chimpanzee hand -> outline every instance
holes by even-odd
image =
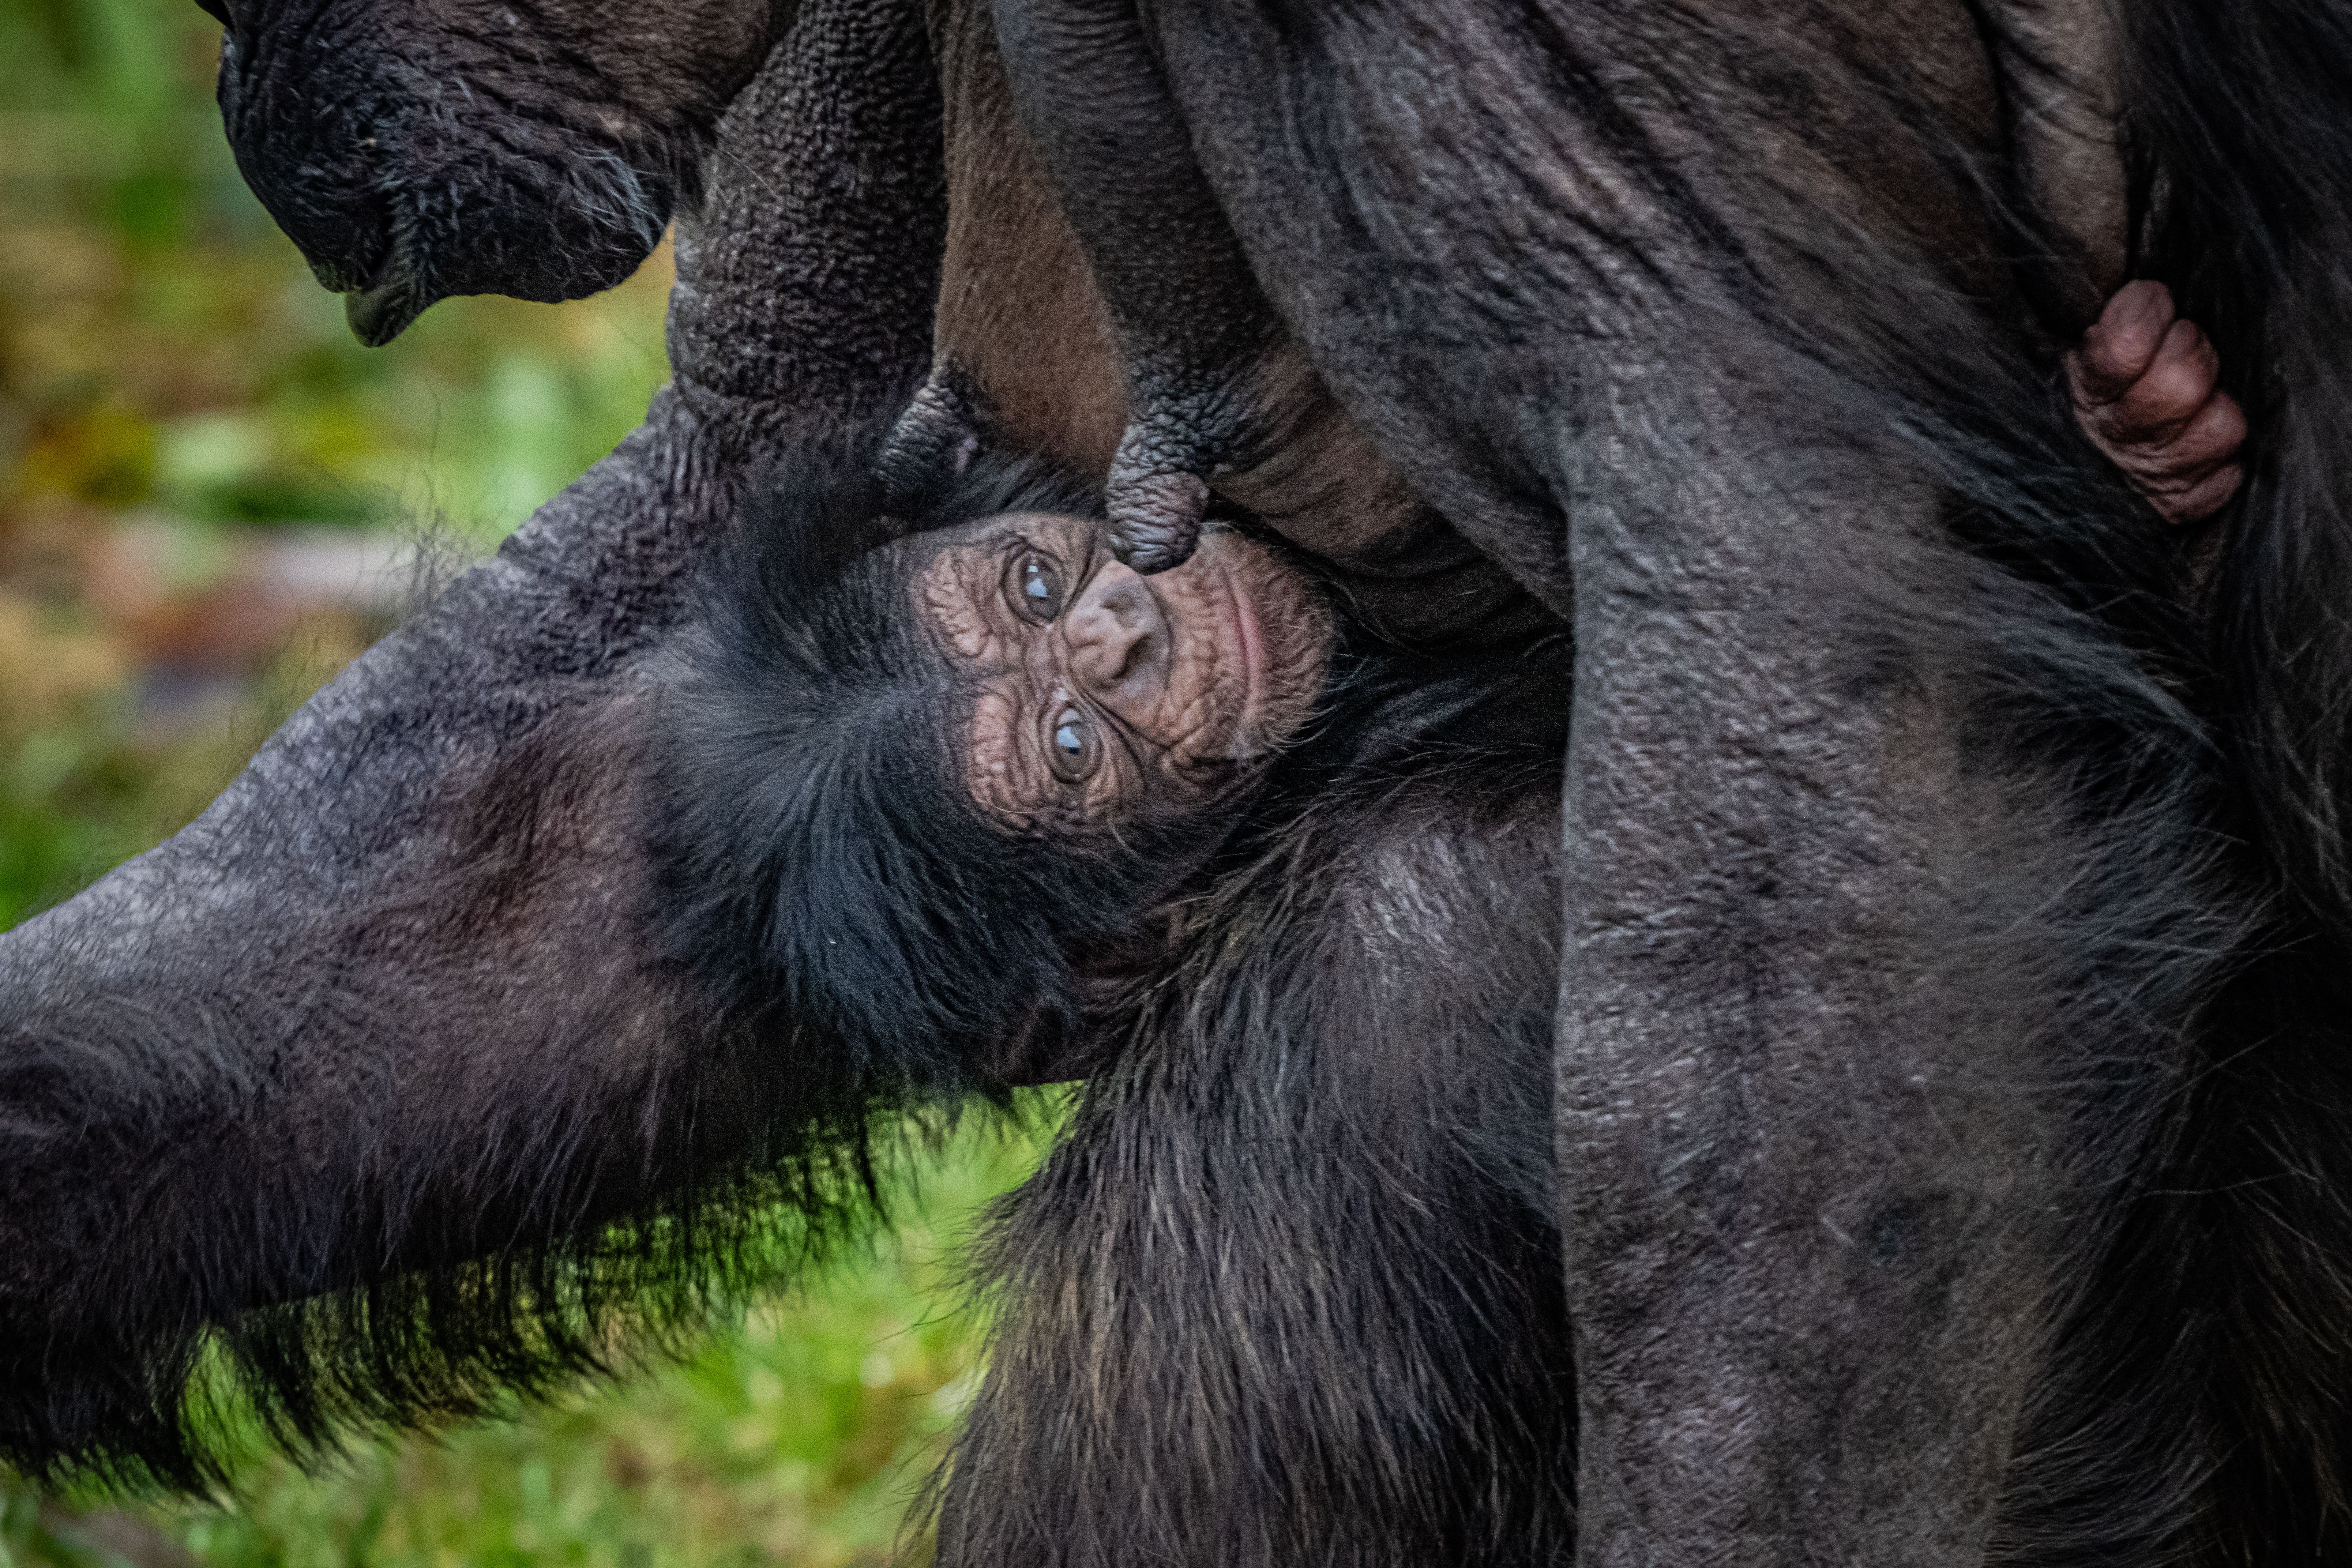
[[[2177,318],[2169,290],[2160,282],[2139,279],[2116,291],[2066,364],[2078,419],[2086,435],[2170,522],[2188,523],[2211,516],[2231,499],[2244,478],[2239,454],[2248,428],[2236,401],[2218,387],[2219,355],[2196,324]]]
[[[951,366],[935,365],[887,436],[877,457],[875,468],[894,509],[943,479],[962,474],[982,445],[979,416],[961,376]]]

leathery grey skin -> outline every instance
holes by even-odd
[[[346,294],[351,329],[370,346],[387,342],[439,298],[488,291],[547,301],[580,298],[625,279],[657,245],[675,211],[695,199],[717,120],[787,27],[798,0],[667,0],[650,26],[643,5],[621,0],[204,0],[225,27],[217,90],[226,127],[246,179],[305,255],[323,286]]]
[[[280,1436],[302,1447],[342,1426],[471,1408],[501,1382],[532,1384],[612,1355],[618,1304],[692,1316],[716,1281],[684,1259],[725,1238],[656,1221],[744,1190],[718,1173],[764,1163],[779,1203],[798,1196],[814,1234],[835,1213],[829,1152],[794,1165],[793,1152],[859,1111],[856,1075],[800,1047],[740,1040],[649,943],[635,754],[643,659],[680,612],[687,574],[729,517],[747,466],[774,441],[893,413],[927,361],[941,220],[936,78],[918,13],[885,0],[813,0],[718,131],[723,149],[699,213],[681,226],[668,336],[675,374],[639,428],[478,567],[310,701],[193,826],[0,942],[0,1442],[20,1461],[206,1479],[206,1438],[188,1426],[181,1403],[199,1331],[211,1324]]]
[[[2290,424],[2341,412],[2344,181],[2296,162],[2300,209],[2229,195],[2272,165],[2214,162],[2212,147],[2284,149],[2303,114],[2341,111],[2314,58],[2341,64],[2346,29],[2272,9],[2210,26],[2189,7],[2140,7],[2123,27],[2094,6],[1647,5],[1614,1],[1323,7],[1281,0],[997,0],[1013,89],[1126,344],[1204,342],[1154,286],[1188,264],[1130,226],[1127,170],[1192,156],[1232,234],[1195,236],[1193,265],[1223,269],[1234,253],[1328,390],[1423,496],[1575,629],[1555,1125],[1567,1308],[1576,1339],[1579,1563],[2248,1562],[2342,1552],[2346,1370],[2341,1278],[2352,1244],[2344,1166],[2294,1094],[2346,1103],[2335,982],[2293,950],[2342,956],[2341,847],[2296,770],[2335,770],[2327,723],[2234,752],[2223,689],[2272,690],[2277,713],[2343,688],[2345,639],[2325,616],[2293,635],[2210,643],[2180,602],[2233,617],[2294,579],[2207,578],[2095,459],[2051,400],[2055,355],[2137,244],[2191,278],[2232,327],[2222,355],[2299,371],[2263,397]],[[2328,444],[2279,432],[2235,539],[2300,530],[2332,562],[2348,493]],[[1120,452],[1216,454],[1144,385],[1165,367],[1130,350],[1136,408]],[[2116,105],[2150,170],[2178,195],[2122,232],[2117,121],[2082,105]],[[1154,563],[1171,529],[1162,486],[1111,528]],[[1244,379],[1247,355],[1181,368],[1184,385]],[[2294,1204],[2220,1195],[2255,1171]],[[2020,51],[2044,75],[2018,98]]]

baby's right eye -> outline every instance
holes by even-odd
[[[1041,624],[1051,622],[1059,615],[1063,606],[1063,590],[1059,574],[1047,559],[1034,552],[1024,552],[1013,562],[1008,576],[1007,595],[1016,612],[1028,620]]]

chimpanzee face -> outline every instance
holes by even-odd
[[[973,799],[993,816],[1021,827],[1107,826],[1142,809],[1171,816],[1205,808],[1303,724],[1319,690],[1333,634],[1329,618],[1311,587],[1264,547],[1232,531],[1213,532],[1186,565],[1146,579],[1115,560],[1099,543],[1093,520],[1045,513],[1008,513],[956,530],[913,582],[917,610],[976,693],[965,731],[967,776]]]
[[[777,0],[198,0],[225,27],[218,91],[226,131],[247,180],[328,287],[345,293],[352,329],[369,344],[389,341],[436,299],[483,291],[550,301],[585,296],[625,279],[656,246],[676,205],[698,189],[700,158],[724,107],[755,73],[794,6]]]

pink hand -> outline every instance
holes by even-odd
[[[2178,319],[2168,289],[2159,282],[2142,280],[2128,284],[2113,297],[2066,365],[2078,419],[2086,434],[2168,521],[2182,524],[2209,517],[2228,502],[2243,479],[2239,453],[2248,428],[2239,405],[2218,387],[2218,355],[2204,333],[2192,322]]]

